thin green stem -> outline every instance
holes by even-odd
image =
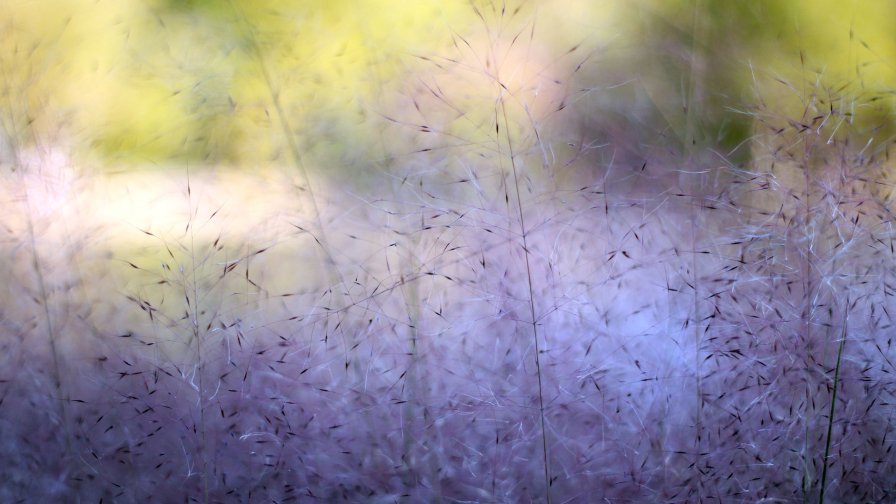
[[[834,415],[837,398],[838,384],[843,352],[848,332],[848,319],[849,297],[847,297],[844,312],[844,319],[842,333],[839,343],[833,382],[832,387],[832,394],[827,428],[826,441],[824,456],[822,460],[822,472],[820,484],[819,504],[823,504],[826,485],[828,466],[829,468],[828,460],[830,453],[832,438],[832,430],[834,422]]]

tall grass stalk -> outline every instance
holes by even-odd
[[[189,238],[190,280],[182,278],[183,293],[186,305],[191,334],[191,346],[195,344],[196,361],[194,365],[194,373],[198,375],[197,405],[199,416],[199,448],[197,454],[200,459],[203,502],[209,503],[209,473],[212,469],[209,463],[209,443],[206,419],[206,405],[205,374],[202,346],[204,342],[204,335],[200,328],[200,307],[199,288],[197,278],[197,270],[194,215],[189,166],[186,170],[187,180],[187,201],[188,217],[186,226],[189,232]]]
[[[32,202],[31,185],[28,180],[41,180],[44,161],[43,140],[32,125],[34,115],[43,112],[40,107],[31,101],[26,90],[15,89],[17,77],[10,68],[3,72],[3,81],[0,96],[3,100],[0,112],[0,141],[8,142],[11,169],[17,173],[17,181],[23,190],[22,205],[32,269],[35,275],[37,294],[33,299],[40,305],[52,362],[51,377],[54,389],[54,401],[58,409],[59,427],[63,435],[66,456],[70,455],[72,446],[70,423],[68,416],[68,397],[66,392],[56,324],[53,318],[50,294],[44,272],[46,264],[41,254],[41,246],[35,228],[35,216],[40,214],[38,206]],[[0,64],[12,64],[12,68],[20,67],[25,77],[24,81],[39,80],[42,73],[38,66],[26,61],[20,61],[17,54],[7,61],[8,54],[0,56]],[[26,143],[31,143],[35,149],[36,162],[24,162]]]
[[[525,259],[526,281],[528,289],[528,301],[535,352],[535,358],[540,429],[541,433],[544,481],[547,503],[551,502],[551,490],[552,482],[550,472],[550,459],[545,418],[545,412],[542,369],[541,364],[541,349],[538,331],[538,318],[536,314],[534,289],[530,261],[530,252],[528,240],[528,234],[523,209],[523,203],[520,192],[520,184],[513,145],[510,133],[510,126],[507,119],[506,106],[503,94],[503,89],[498,89],[499,95],[498,102],[503,120],[509,159],[512,172],[522,241],[523,253]],[[503,88],[499,76],[495,76],[497,83]],[[500,123],[496,121],[496,132]]]
[[[313,227],[309,232],[317,244],[330,280],[330,288],[329,293],[332,306],[324,308],[329,312],[335,313],[336,321],[332,326],[334,331],[339,331],[342,335],[345,371],[347,374],[352,360],[350,352],[356,346],[354,341],[349,341],[344,329],[340,331],[344,320],[341,314],[341,308],[355,305],[350,287],[333,254],[335,249],[331,244],[326,226],[323,220],[319,198],[313,187],[312,179],[306,167],[301,148],[297,139],[299,135],[288,115],[282,102],[280,86],[271,70],[255,28],[234,0],[229,0],[229,4],[241,27],[245,38],[248,42],[254,58],[258,65],[264,85],[268,92],[283,139],[286,143],[293,167],[298,171],[304,184],[304,191],[311,206]],[[302,234],[309,231],[301,226],[293,224]],[[329,330],[324,338],[329,339]]]
[[[689,321],[693,328],[695,391],[696,395],[694,433],[694,459],[695,467],[699,468],[703,466],[702,453],[704,449],[703,433],[704,428],[703,423],[704,396],[702,371],[703,353],[702,331],[704,322],[701,311],[700,289],[701,275],[698,231],[707,220],[701,216],[706,206],[706,197],[702,193],[706,191],[705,183],[707,179],[698,166],[688,167],[687,177],[692,179],[691,183],[687,184],[692,200],[690,207],[691,243],[692,315],[693,319]],[[703,87],[704,75],[702,68],[705,63],[703,59],[705,40],[702,20],[704,11],[701,0],[694,0],[692,15],[692,42],[688,56],[688,65],[689,69],[685,102],[685,125],[683,139],[685,158],[689,164],[697,161],[695,149],[697,142],[698,115],[701,109],[700,95]],[[696,485],[696,498],[699,503],[703,499],[703,481],[698,481]],[[701,138],[701,148],[704,143]]]
[[[265,52],[262,48],[255,29],[237,4],[233,0],[229,0],[229,4],[243,32],[244,37],[249,44],[254,58],[257,63],[264,85],[268,92],[283,139],[286,143],[293,166],[299,173],[304,183],[312,209],[315,226],[314,230],[315,238],[321,245],[321,251],[325,256],[325,264],[337,274],[336,264],[330,253],[329,243],[327,239],[327,232],[322,219],[318,201],[296,137],[298,134],[284,108],[279,87],[270,69]]]
[[[816,236],[812,228],[814,207],[812,199],[814,191],[811,170],[814,151],[813,138],[808,136],[802,138],[803,144],[801,169],[803,177],[804,187],[800,196],[803,202],[803,210],[801,235],[806,241],[805,247],[800,251],[803,257],[803,269],[802,274],[804,298],[803,317],[804,332],[803,337],[807,347],[812,345],[814,333],[813,328],[816,305],[815,291],[816,287],[812,280],[815,274],[814,253]],[[812,395],[813,372],[809,359],[806,359],[804,372],[806,385],[805,408],[803,413],[805,420],[805,445],[804,449],[805,479],[805,490],[808,494],[813,479],[811,447],[811,435],[814,413],[811,409],[813,404]],[[806,121],[806,114],[810,111],[809,97],[805,97],[807,107],[801,120]]]
[[[829,467],[828,459],[830,454],[837,396],[838,387],[843,351],[848,333],[849,308],[850,304],[848,296],[844,308],[843,323],[843,328],[839,340],[833,379],[831,387],[831,403],[828,417],[826,437],[824,454],[822,460],[822,472],[819,491],[819,504],[824,504],[824,498],[827,480],[828,467]]]
[[[46,329],[46,334],[52,360],[52,378],[55,391],[54,401],[58,407],[60,429],[62,433],[67,453],[71,451],[72,442],[67,407],[69,399],[65,387],[58,338],[52,313],[51,301],[44,273],[44,264],[39,249],[39,245],[34,226],[34,217],[35,213],[28,193],[27,184],[22,183],[25,188],[24,203],[25,218],[27,227],[27,237],[29,241],[31,256],[31,262],[35,275],[38,292],[37,300],[41,306],[41,311]],[[22,167],[18,167],[23,178],[27,175]]]

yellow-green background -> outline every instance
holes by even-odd
[[[367,0],[232,0],[3,0],[0,21],[0,155],[9,164],[17,152],[35,145],[59,145],[101,168],[189,163],[243,167],[289,161],[289,144],[293,141],[308,168],[318,172],[358,174],[371,164],[395,154],[395,145],[381,136],[382,117],[401,105],[424,67],[416,56],[453,56],[452,33],[478,41],[510,38],[518,27],[533,25],[542,53],[560,55],[577,43],[593,55],[564,90],[580,95],[581,112],[592,115],[581,122],[628,121],[671,133],[678,141],[732,147],[750,136],[750,120],[730,111],[763,101],[798,110],[802,86],[849,84],[851,93],[889,93],[896,81],[896,39],[891,35],[896,3],[885,1],[798,0],[726,1],[690,0],[592,1],[582,0],[532,1],[508,5],[503,15],[501,3],[425,0],[394,2]],[[892,105],[875,108],[876,119],[892,117]],[[613,84],[636,81],[635,91],[619,91]],[[280,123],[277,103],[287,123]]]

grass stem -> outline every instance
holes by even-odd
[[[837,395],[840,372],[843,352],[848,333],[848,313],[850,302],[847,295],[844,311],[843,327],[839,343],[833,380],[831,396],[831,401],[827,426],[826,439],[824,455],[822,459],[822,471],[819,494],[819,504],[824,504],[824,498],[826,487],[832,436]]]

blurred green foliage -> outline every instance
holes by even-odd
[[[108,165],[191,163],[242,166],[291,162],[292,151],[314,171],[353,175],[390,156],[395,142],[382,136],[383,116],[408,103],[402,99],[420,80],[420,56],[457,57],[456,35],[486,43],[514,36],[514,27],[531,25],[540,54],[562,55],[573,43],[598,48],[567,90],[590,89],[578,99],[581,128],[604,131],[611,121],[623,121],[630,136],[664,134],[684,150],[706,147],[732,151],[752,134],[751,117],[731,111],[757,103],[784,100],[799,107],[801,89],[817,80],[850,83],[857,92],[891,92],[896,74],[896,40],[889,35],[896,4],[888,1],[840,2],[833,0],[756,1],[646,0],[631,2],[545,1],[523,4],[519,12],[501,13],[502,4],[421,0],[400,5],[376,0],[41,0],[3,0],[5,13],[0,22],[0,125],[0,157],[10,161],[17,149],[40,143],[61,145]],[[893,119],[892,100],[884,100],[872,115],[876,121]]]

